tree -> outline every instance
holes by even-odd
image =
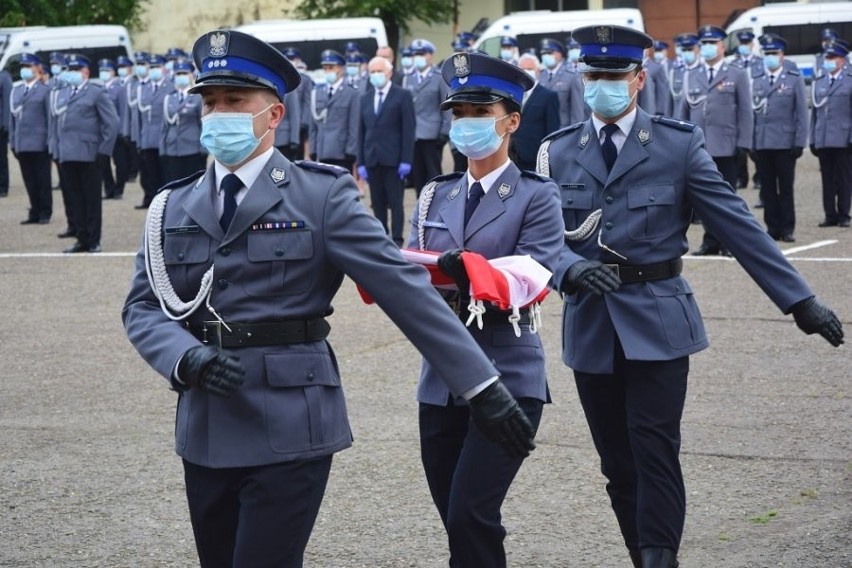
[[[401,35],[410,32],[409,22],[417,20],[430,24],[444,24],[457,21],[459,0],[304,0],[294,11],[297,15],[307,18],[375,17],[383,21],[387,32],[389,44],[394,50],[398,48]]]
[[[116,24],[138,29],[141,22],[140,18],[144,5],[150,0],[0,0],[0,27],[11,27],[43,25],[50,26],[104,24]]]

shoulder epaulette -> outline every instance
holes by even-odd
[[[530,170],[521,170],[521,176],[529,178],[534,179],[538,181],[545,182],[552,181],[551,178],[542,175],[534,171]]]
[[[766,74],[765,69],[766,68],[758,68],[752,75],[752,79],[764,76]]]
[[[542,142],[555,139],[569,133],[574,131],[582,127],[586,122],[578,122],[567,126],[554,132],[543,138]]]
[[[186,177],[172,181],[159,188],[156,193],[159,193],[165,190],[170,189],[174,189],[189,185],[195,181],[203,175],[206,171],[206,169],[202,169]]]
[[[299,160],[292,162],[298,167],[309,170],[332,175],[336,177],[339,177],[349,172],[344,168],[335,165],[306,160]]]
[[[451,180],[457,179],[463,176],[465,172],[452,172],[437,176],[428,181],[432,182],[439,183]]]
[[[795,76],[799,76],[800,72],[798,68],[791,68],[786,70],[785,70],[787,74]]]
[[[656,115],[651,118],[653,122],[680,130],[690,132],[694,132],[696,125],[689,122],[661,115]]]

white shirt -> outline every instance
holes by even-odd
[[[215,183],[217,191],[214,197],[214,206],[217,218],[221,218],[224,210],[224,192],[221,186],[222,181],[227,174],[234,173],[243,183],[243,187],[235,194],[235,200],[238,207],[272,155],[274,148],[270,147],[268,150],[257,156],[244,164],[234,172],[229,171],[226,167],[217,161],[214,161]]]
[[[709,81],[709,71],[712,67],[713,71],[713,80],[715,81],[724,62],[724,57],[716,63],[712,65],[705,63],[707,70],[707,77]]]
[[[634,125],[637,114],[637,110],[635,106],[634,109],[620,119],[615,123],[619,129],[612,134],[612,141],[615,145],[618,152],[620,152],[626,140],[629,133]],[[602,130],[606,123],[600,120],[594,113],[592,116],[593,124],[601,144],[605,136]]]
[[[509,166],[511,164],[511,160],[507,158],[506,162],[502,165],[484,176],[479,180],[475,180],[469,170],[467,171],[468,191],[468,196],[469,198],[471,186],[478,181],[482,187],[484,193],[485,195],[497,180]]]

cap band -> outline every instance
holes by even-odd
[[[284,79],[279,75],[270,69],[254,61],[238,57],[228,56],[221,58],[208,58],[203,61],[201,73],[198,82],[203,85],[204,79],[218,75],[224,76],[241,74],[254,76],[262,84],[277,91],[277,95],[282,99],[287,91]]]
[[[466,91],[472,91],[471,87],[484,87],[503,92],[516,103],[520,104],[523,99],[524,89],[516,83],[492,76],[488,75],[467,75],[463,84],[458,77],[453,78],[450,83],[450,87],[451,91],[462,89]]]
[[[613,59],[618,58],[623,59],[627,59],[639,62],[643,60],[643,48],[634,46],[615,44],[601,45],[592,43],[583,45],[581,55],[584,57],[605,57],[608,59]]]

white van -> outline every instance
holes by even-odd
[[[254,36],[283,51],[287,47],[294,47],[302,53],[302,59],[310,71],[320,68],[320,53],[327,49],[333,49],[343,54],[347,43],[352,42],[356,43],[361,53],[369,59],[374,56],[377,48],[388,45],[386,31],[382,20],[378,18],[365,17],[357,18],[322,19],[300,20],[295,19],[263,20],[235,27],[234,30]]]
[[[736,36],[737,32],[752,31],[757,38],[766,33],[773,33],[781,36],[787,43],[784,57],[796,63],[807,81],[813,79],[815,56],[821,49],[820,31],[828,27],[837,31],[841,39],[852,40],[852,2],[825,2],[809,4],[794,2],[785,2],[758,7],[745,11],[727,27],[726,54],[735,54],[738,43]],[[755,50],[759,49],[758,42],[755,42]]]
[[[517,39],[521,54],[529,49],[537,51],[541,38],[551,38],[565,44],[569,35],[575,28],[590,25],[618,25],[644,31],[644,22],[639,9],[623,8],[568,11],[529,11],[513,13],[498,19],[481,34],[473,47],[499,58],[499,41],[502,36],[511,36]]]
[[[96,61],[103,58],[116,59],[120,54],[133,60],[133,53],[129,32],[124,26],[112,25],[88,25],[84,26],[0,28],[0,68],[9,71],[13,78],[17,78],[21,53],[33,53],[45,63],[49,62],[50,53],[55,52],[82,54],[88,58],[92,65],[93,76],[97,76]]]

